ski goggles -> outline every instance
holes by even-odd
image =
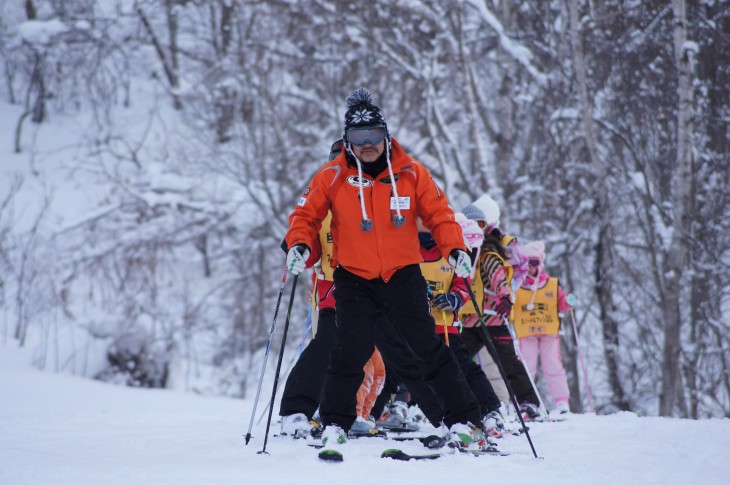
[[[535,267],[539,266],[540,262],[539,260],[535,259],[529,259],[528,261],[528,265],[531,266]]]
[[[485,221],[481,220],[477,220],[477,225],[478,223],[479,228],[484,230],[484,232],[490,232],[494,229],[494,225],[493,224],[489,224]]]
[[[481,246],[484,240],[483,234],[464,234],[465,243],[466,242],[470,248],[477,248]]]
[[[331,147],[328,160],[330,161],[337,157],[341,152],[343,143],[341,139],[333,143]]]
[[[377,145],[379,143],[384,139],[387,133],[385,126],[378,126],[374,127],[352,128],[346,131],[345,136],[347,141],[353,145],[357,146],[361,146],[365,144]]]

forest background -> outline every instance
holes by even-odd
[[[282,277],[284,256],[279,247],[290,214],[307,182],[342,132],[346,96],[356,87],[367,86],[383,109],[392,135],[431,170],[457,210],[487,192],[501,204],[501,226],[524,242],[540,238],[547,243],[547,270],[578,298],[575,315],[597,411],[697,418],[730,416],[730,189],[730,5],[721,1],[465,0],[428,1],[250,0],[28,0],[0,2],[0,334],[2,344],[33,348],[37,367],[136,386],[179,388],[201,393],[245,397],[257,383]],[[583,410],[587,403],[570,316],[563,321],[564,363],[568,371],[574,412]],[[306,284],[296,293],[288,351],[294,354],[305,333]],[[270,352],[278,352],[283,319],[281,315]]]

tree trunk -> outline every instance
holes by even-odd
[[[182,109],[182,105],[178,91],[180,86],[179,77],[179,52],[177,43],[179,26],[178,21],[178,6],[176,1],[172,0],[166,0],[165,3],[167,17],[169,46],[168,51],[171,70],[170,83],[174,102],[174,106],[176,110]]]
[[[169,31],[170,48],[165,50],[150,21],[140,6],[137,11],[144,27],[149,36],[162,65],[165,76],[168,82],[175,109],[180,110],[183,106],[178,94],[179,83],[178,58],[177,39],[177,14],[168,11],[168,29],[175,29]]]
[[[627,400],[620,378],[620,345],[618,323],[613,316],[615,309],[612,297],[612,280],[610,276],[612,264],[611,246],[614,240],[611,226],[602,224],[599,232],[597,245],[595,249],[596,254],[595,275],[595,291],[598,297],[600,321],[602,322],[602,331],[604,348],[609,384],[613,394],[612,403],[620,410],[630,410],[630,405]],[[607,213],[608,209],[602,208],[599,202],[596,207],[597,216]]]
[[[233,33],[233,24],[235,20],[236,2],[222,1],[221,6],[220,35],[220,57],[222,58],[227,55],[230,47]]]
[[[25,2],[25,6],[26,16],[28,20],[33,20],[37,19],[37,10],[32,0],[26,0]]]
[[[578,0],[570,0],[569,5],[571,47],[573,52],[573,61],[580,101],[580,110],[586,148],[591,166],[597,176],[596,192],[595,216],[598,223],[598,241],[596,246],[595,289],[598,299],[603,332],[604,350],[609,376],[609,381],[614,397],[614,403],[621,411],[629,408],[621,382],[619,370],[619,339],[618,324],[614,318],[612,253],[611,249],[614,245],[614,236],[611,224],[611,211],[608,186],[609,181],[605,165],[599,156],[592,114],[592,103],[588,92],[586,68],[578,15]]]
[[[692,137],[694,128],[693,111],[692,74],[694,50],[687,48],[687,35],[686,5],[684,0],[672,0],[674,20],[674,45],[675,61],[678,74],[678,85],[677,90],[678,100],[676,170],[674,174],[672,196],[673,226],[672,236],[665,263],[665,285],[663,293],[664,302],[662,309],[665,324],[664,336],[662,389],[659,406],[660,416],[673,416],[676,407],[680,390],[681,325],[682,319],[681,308],[683,299],[686,304],[688,299],[682,292],[682,283],[687,260],[690,225],[691,190],[693,177]]]

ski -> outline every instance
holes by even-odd
[[[400,426],[385,426],[380,423],[376,423],[376,428],[381,429],[387,432],[400,433],[405,433],[418,431],[420,427],[417,423],[404,423]]]
[[[402,441],[419,440],[426,448],[435,449],[443,448],[447,442],[445,438],[435,435],[430,435],[423,437],[396,437],[380,436],[386,439],[391,439],[395,441]],[[321,449],[325,446],[319,441],[314,442],[307,442],[307,445],[316,449]],[[356,437],[349,437],[348,440],[354,440],[359,439]],[[380,435],[372,435],[374,438]]]
[[[429,435],[427,436],[415,436],[411,437],[407,436],[396,436],[394,437],[388,436],[387,439],[391,439],[395,441],[404,441],[417,440],[421,442],[426,448],[432,449],[436,449],[444,447],[448,441],[446,439],[440,436],[436,435]]]
[[[501,451],[496,449],[486,450],[472,450],[460,448],[457,448],[457,451],[462,454],[465,454],[475,456],[509,456],[511,453]]]
[[[338,451],[330,449],[326,449],[318,452],[318,459],[328,462],[343,462],[344,458],[342,454]]]
[[[392,448],[394,449],[387,449],[381,453],[381,458],[390,458],[399,461],[422,460],[431,460],[439,458],[443,456],[443,453],[418,454],[409,454],[402,451],[403,450]]]
[[[538,423],[547,423],[562,422],[566,421],[566,418],[546,417],[540,417],[536,418],[530,418],[529,420],[525,420],[526,424],[531,422]]]
[[[385,430],[374,428],[372,428],[366,432],[362,433],[352,434],[348,434],[348,439],[354,439],[365,438],[376,437],[387,438],[387,434]]]
[[[477,450],[471,450],[458,448],[454,449],[450,447],[448,451],[434,453],[420,454],[410,454],[395,448],[382,451],[381,458],[389,458],[399,461],[422,460],[432,460],[447,456],[452,456],[456,454],[460,454],[476,456],[482,456],[486,455],[495,456],[509,456],[509,453],[498,451],[500,450],[489,450],[485,451]]]

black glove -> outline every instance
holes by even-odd
[[[504,295],[506,296],[501,297],[495,306],[494,311],[499,315],[503,317],[508,317],[511,311],[513,305],[508,295]]]
[[[435,308],[442,310],[449,311],[458,311],[461,307],[463,303],[459,295],[452,292],[440,294],[433,300]]]

